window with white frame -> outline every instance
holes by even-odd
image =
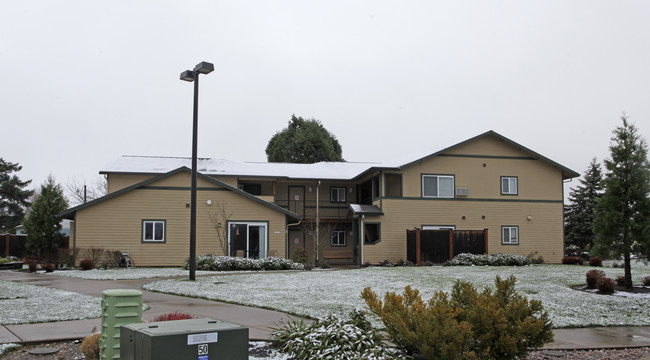
[[[518,193],[518,178],[516,177],[505,176],[501,177],[501,194],[504,195],[517,195]]]
[[[347,245],[346,236],[346,231],[334,230],[336,231],[332,231],[331,242],[331,246],[345,246]]]
[[[441,198],[454,198],[454,175],[422,175],[422,197]]]
[[[331,193],[330,202],[332,203],[345,203],[346,201],[346,188],[344,187],[333,187],[329,189]]]
[[[502,244],[507,245],[518,245],[519,243],[519,231],[518,226],[503,226],[502,229]]]
[[[165,220],[143,220],[142,222],[143,226],[142,231],[142,242],[165,242]]]

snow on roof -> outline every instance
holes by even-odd
[[[266,177],[300,179],[350,180],[374,167],[384,167],[379,163],[339,162],[322,162],[311,164],[278,163],[258,162],[239,162],[222,159],[199,158],[197,162],[197,171],[205,175],[252,177]],[[138,156],[125,155],[116,159],[104,167],[100,174],[113,173],[162,174],[183,167],[191,168],[191,157],[172,157]]]

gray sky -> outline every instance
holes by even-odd
[[[24,165],[19,175],[39,186],[51,172],[62,183],[74,177],[93,181],[101,167],[121,154],[191,156],[192,84],[178,80],[180,73],[202,61],[214,62],[216,71],[200,78],[199,156],[244,161],[265,161],[265,146],[272,135],[286,126],[291,114],[318,119],[339,138],[347,161],[382,161],[451,145],[491,129],[582,174],[594,156],[601,160],[607,156],[611,134],[624,110],[648,140],[650,129],[650,1],[451,1],[161,1],[78,1],[3,1],[0,9],[0,65],[4,72],[0,84],[1,158]]]

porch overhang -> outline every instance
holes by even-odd
[[[352,214],[353,216],[358,215],[384,215],[383,211],[378,207],[374,205],[373,205],[350,204],[348,214]]]

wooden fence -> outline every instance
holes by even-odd
[[[448,260],[461,253],[483,254],[488,252],[488,229],[478,230],[424,230],[418,229],[414,230],[407,230],[407,260],[418,265],[424,262],[439,263],[443,263]]]

